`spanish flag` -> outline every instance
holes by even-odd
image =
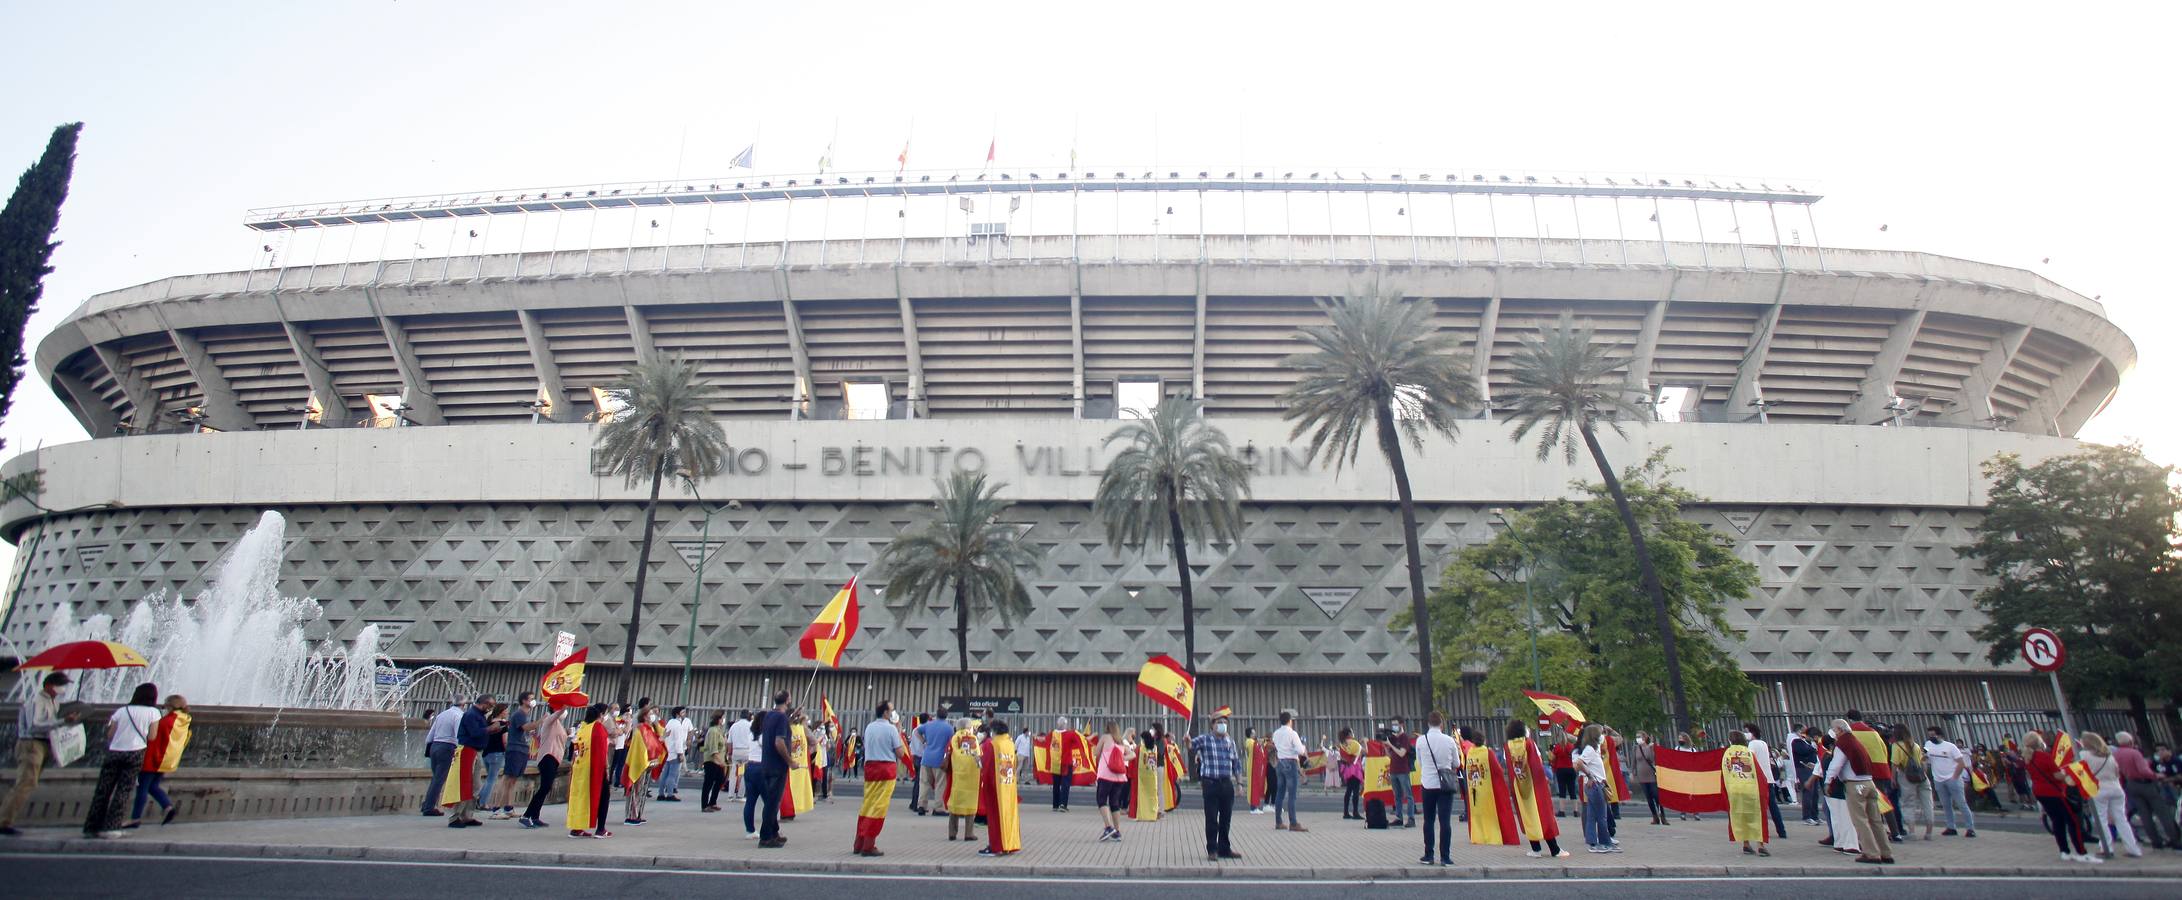
[[[1523,694],[1534,702],[1550,721],[1572,731],[1586,724],[1586,719],[1574,701],[1565,697],[1538,691],[1524,690]]]
[[[1365,743],[1363,785],[1361,799],[1366,802],[1376,800],[1391,807],[1395,801],[1395,795],[1390,776],[1390,758],[1388,745],[1375,739]]]
[[[1605,790],[1607,802],[1616,804],[1628,801],[1630,794],[1621,766],[1618,741],[1610,735],[1603,737],[1601,746],[1603,761],[1609,777]]]
[[[839,660],[858,627],[858,602],[856,592],[856,578],[852,577],[833,597],[801,635],[798,644],[801,657],[837,669]]]
[[[1656,749],[1656,769],[1661,805],[1680,813],[1728,812],[1729,806],[1722,774],[1723,750],[1685,752],[1661,746]]]
[[[1150,699],[1186,718],[1191,718],[1194,701],[1194,680],[1181,664],[1163,653],[1149,659],[1140,670],[1137,689]]]
[[[1555,817],[1543,815],[1552,809],[1552,789],[1547,770],[1536,744],[1527,738],[1517,738],[1506,742],[1507,773],[1503,781],[1516,819],[1526,840],[1535,841],[1558,838],[1559,832]]]
[[[1313,751],[1306,754],[1303,760],[1302,774],[1311,777],[1324,776],[1328,766],[1327,754],[1323,751]]]
[[[559,708],[565,704],[554,703],[557,697],[580,693],[585,671],[588,647],[577,650],[550,668],[541,682],[539,693],[548,704],[549,708]]]
[[[1982,793],[1990,790],[1991,785],[1981,770],[1973,766],[1970,773],[1971,785],[1973,792]]]
[[[841,731],[837,714],[828,697],[821,693],[821,712],[822,720],[829,730],[837,734]]]
[[[1463,767],[1467,775],[1468,798],[1469,839],[1472,844],[1499,845],[1517,844],[1519,831],[1510,797],[1505,769],[1487,745],[1474,745],[1463,754]]]

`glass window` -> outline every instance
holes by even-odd
[[[1117,419],[1147,419],[1161,401],[1161,382],[1155,378],[1126,378],[1115,381]]]
[[[885,419],[888,413],[889,395],[887,384],[882,381],[851,381],[842,383],[845,405],[843,419],[872,420]]]

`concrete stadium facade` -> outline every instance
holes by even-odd
[[[5,471],[46,470],[45,512],[18,500],[0,511],[0,531],[23,547],[5,636],[33,640],[58,605],[115,613],[151,591],[194,591],[219,552],[268,507],[291,520],[285,590],[323,602],[327,637],[391,624],[390,654],[403,661],[456,663],[519,684],[545,660],[558,629],[618,660],[641,523],[640,493],[589,474],[591,391],[650,353],[689,357],[719,384],[736,466],[665,508],[638,650],[648,679],[670,678],[692,646],[700,699],[742,703],[765,677],[799,670],[794,637],[835,589],[927,506],[935,475],[962,466],[999,477],[1046,554],[1029,619],[970,637],[980,681],[1039,710],[1139,707],[1127,685],[1146,651],[1181,652],[1173,567],[1163,554],[1108,551],[1088,508],[1106,437],[1130,388],[1201,398],[1257,469],[1245,538],[1191,560],[1200,596],[1200,665],[1245,704],[1343,708],[1364,683],[1406,692],[1414,655],[1387,620],[1409,603],[1389,476],[1372,456],[1340,476],[1305,463],[1279,415],[1295,328],[1320,319],[1311,299],[1380,283],[1428,301],[1489,395],[1501,389],[1514,343],[1565,310],[1633,349],[1635,384],[1687,398],[1679,421],[1647,422],[1607,447],[1623,463],[1662,445],[1706,503],[1689,511],[1761,568],[1763,588],[1728,611],[1743,665],[1797,708],[1830,709],[1840,684],[1867,677],[1866,707],[1916,709],[2043,705],[2023,670],[1991,668],[1971,633],[1985,575],[1960,555],[1985,499],[1977,465],[2000,451],[2040,458],[2075,450],[2074,434],[2113,394],[2136,351],[2095,302],[2024,271],[1916,253],[1723,244],[1446,237],[1084,236],[632,248],[386,261],[176,277],[91,298],[37,348],[36,369],[96,438],[23,454]],[[1564,497],[1589,468],[1538,461],[1482,409],[1454,443],[1435,440],[1411,459],[1428,555],[1439,561],[1493,533],[1492,511]],[[954,684],[951,617],[900,615],[873,599],[837,691],[882,689],[922,705]],[[369,395],[398,395],[409,427],[370,428]],[[315,404],[323,427],[299,428]]]

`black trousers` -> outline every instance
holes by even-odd
[[[724,788],[726,780],[726,771],[721,765],[708,761],[703,764],[703,778],[701,790],[701,808],[708,809],[718,806],[718,800]]]
[[[1205,808],[1204,819],[1208,854],[1223,854],[1232,852],[1230,836],[1235,795],[1234,784],[1232,778],[1210,778],[1201,780],[1202,796]]]
[[[1061,809],[1069,806],[1069,797],[1072,779],[1072,771],[1062,771],[1055,777],[1052,787],[1053,809]]]
[[[538,784],[526,808],[525,817],[535,821],[540,817],[543,806],[554,788],[560,766],[557,757],[553,755],[544,755],[537,762]]]
[[[625,767],[627,747],[611,750],[609,761],[609,768],[607,784],[610,786],[620,784]]]
[[[780,839],[779,818],[779,806],[788,776],[786,772],[775,772],[756,767],[757,776],[751,780],[757,790],[760,801],[760,824],[759,835],[761,842]]]
[[[2085,851],[2085,838],[2080,821],[2072,803],[2064,798],[2050,797],[2036,797],[2043,810],[2046,824],[2055,839],[2061,854],[2083,855]]]
[[[1451,860],[1451,847],[1453,832],[1451,821],[1455,798],[1453,789],[1427,789],[1423,790],[1423,825],[1424,855],[1442,860]]]

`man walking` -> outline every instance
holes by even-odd
[[[899,715],[889,701],[880,703],[874,712],[874,717],[863,732],[862,744],[864,756],[863,775],[864,783],[863,798],[856,825],[853,852],[860,856],[871,857],[884,856],[876,847],[876,840],[882,829],[895,787],[904,748],[899,723]]]
[[[1968,755],[1957,745],[1945,739],[1941,727],[1929,727],[1924,746],[1931,784],[1945,813],[1946,826],[1941,835],[1956,836],[1956,809],[1960,807],[1966,838],[1976,838],[1974,815],[1966,798],[1972,765]]]
[[[1275,829],[1296,832],[1306,832],[1297,816],[1297,795],[1302,775],[1302,762],[1308,752],[1306,745],[1293,726],[1294,712],[1283,709],[1279,714],[1279,727],[1274,731],[1273,739],[1279,775],[1279,786],[1274,805]],[[1287,824],[1281,823],[1283,810],[1286,814]]]
[[[917,759],[921,804],[914,808],[918,815],[927,815],[936,811],[943,816],[947,814],[948,799],[944,794],[947,776],[950,765],[949,756],[950,743],[957,729],[947,720],[947,711],[943,706],[917,729],[917,740],[921,741],[920,755]]]
[[[746,804],[745,817],[746,830],[752,827],[751,817],[754,806],[762,811],[755,833],[761,849],[775,849],[786,846],[779,829],[779,809],[782,793],[787,784],[792,753],[789,715],[790,691],[782,690],[773,696],[773,708],[764,715],[756,729],[759,760],[749,771],[753,773],[750,779],[751,800]]]
[[[1388,730],[1388,770],[1394,794],[1391,827],[1412,827],[1417,813],[1412,786],[1412,775],[1414,764],[1414,739],[1406,733],[1405,720],[1397,715],[1390,722]]]
[[[2154,848],[2182,849],[2182,837],[2178,837],[2175,804],[2161,791],[2161,779],[2136,745],[2136,738],[2128,731],[2115,732],[2113,758],[2122,779],[2128,809],[2146,820],[2143,834]]]
[[[1049,735],[1048,752],[1054,773],[1052,788],[1053,811],[1068,812],[1070,791],[1079,754],[1088,756],[1088,752],[1083,743],[1083,737],[1071,727],[1070,720],[1065,716],[1057,717],[1054,731]]]
[[[1229,734],[1231,709],[1223,706],[1215,711],[1212,733],[1196,735],[1191,742],[1194,770],[1200,783],[1203,798],[1207,855],[1212,861],[1241,859],[1232,849],[1230,836],[1235,796],[1235,775],[1239,761],[1239,755]]]
[[[450,699],[450,705],[435,716],[428,729],[425,754],[430,765],[431,775],[428,788],[423,797],[419,814],[429,817],[445,816],[438,806],[449,770],[456,753],[458,732],[465,716],[465,708],[458,699]]]
[[[1754,757],[1758,772],[1770,781],[1775,779],[1774,759],[1770,746],[1763,740],[1759,726],[1753,722],[1746,722],[1743,729],[1747,736],[1746,743]],[[1769,788],[1759,798],[1764,810],[1770,812],[1775,836],[1785,835],[1785,824],[1776,799]]]
[[[688,717],[686,707],[677,706],[672,709],[669,719],[662,728],[662,737],[664,744],[665,761],[657,789],[658,795],[656,799],[662,802],[679,802],[679,788],[682,765],[695,726]]]
[[[1888,840],[1888,829],[1879,809],[1878,800],[1882,793],[1875,780],[1876,765],[1863,742],[1856,737],[1847,719],[1837,719],[1831,724],[1836,747],[1825,776],[1826,787],[1838,781],[1844,786],[1850,816],[1861,850],[1856,862],[1871,864],[1892,864],[1894,860]]]
[[[742,709],[725,734],[729,750],[727,767],[729,800],[739,800],[745,797],[745,767],[755,748],[755,737],[753,733],[754,712]]]
[[[71,682],[65,673],[54,671],[45,676],[39,689],[21,704],[18,715],[16,753],[17,769],[14,783],[0,812],[0,835],[15,836],[21,834],[13,825],[36,788],[50,751],[50,733],[61,724],[77,722],[77,713],[60,714],[59,691]]]

